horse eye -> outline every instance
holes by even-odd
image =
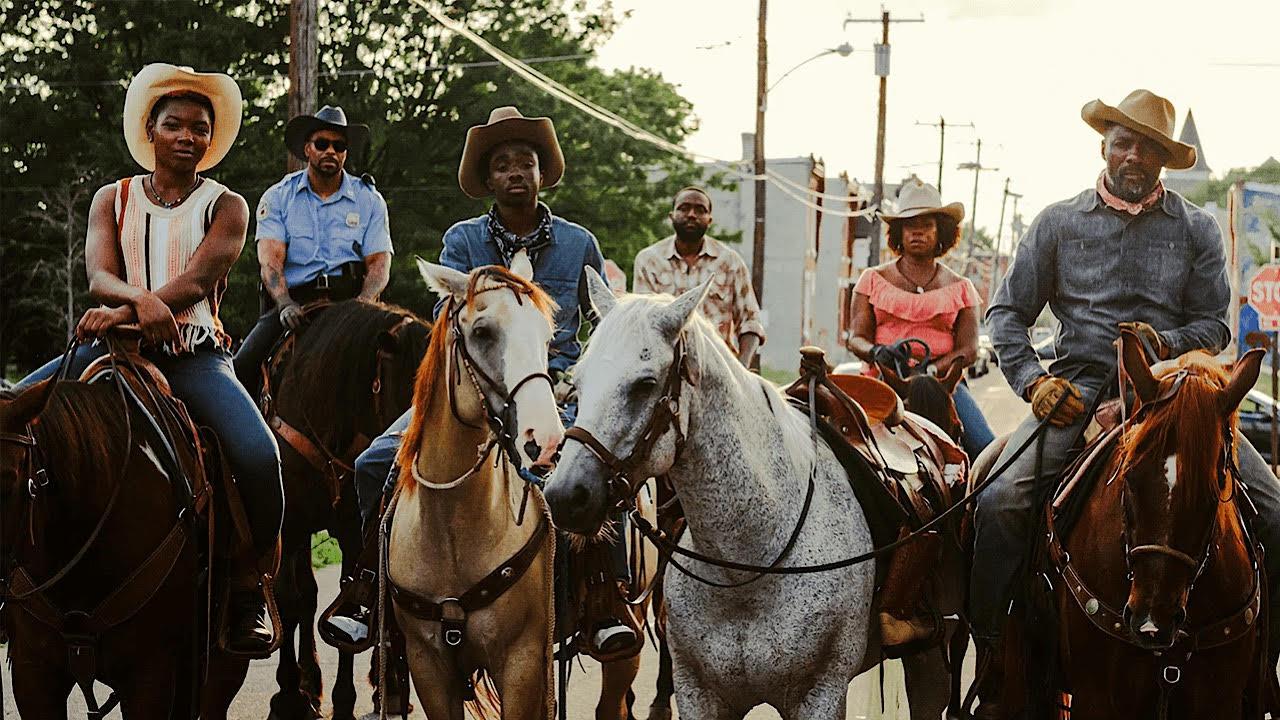
[[[658,384],[656,379],[652,377],[645,377],[634,382],[632,386],[632,393],[637,395],[650,393]]]
[[[493,338],[494,334],[491,328],[486,325],[480,325],[472,328],[471,334],[474,339],[481,342],[487,342]]]

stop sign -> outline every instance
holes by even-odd
[[[1260,268],[1249,283],[1248,302],[1257,312],[1259,316],[1259,327],[1263,329],[1280,329],[1280,264],[1269,264]]]

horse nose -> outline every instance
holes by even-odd
[[[552,482],[547,485],[544,491],[544,496],[552,513],[553,522],[559,528],[570,531],[586,531],[590,523],[589,517],[590,511],[589,505],[590,497],[589,489],[583,483],[567,482]]]

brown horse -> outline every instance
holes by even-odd
[[[410,406],[415,373],[429,343],[430,325],[409,311],[384,304],[352,300],[309,308],[307,324],[272,356],[266,417],[280,440],[286,507],[282,536],[282,564],[276,590],[284,629],[277,673],[279,689],[270,702],[274,718],[310,718],[319,716],[323,697],[323,681],[316,652],[314,621],[317,607],[317,586],[311,563],[311,535],[325,529],[341,549],[343,578],[351,576],[364,543],[351,468],[354,457]],[[333,695],[333,718],[353,718],[356,696],[352,654],[341,651]]]
[[[100,701],[91,695],[93,678],[111,687],[125,718],[163,719],[188,717],[223,718],[247,671],[248,661],[208,651],[213,637],[207,634],[207,587],[201,579],[209,551],[198,510],[210,500],[196,446],[182,433],[191,429],[184,411],[166,415],[143,389],[144,400],[132,401],[120,381],[90,384],[47,380],[17,394],[0,392],[0,560],[16,701],[22,717],[66,720],[68,693],[78,684],[91,708]],[[177,432],[156,430],[177,425]],[[153,427],[146,415],[161,420]]]
[[[1246,353],[1229,377],[1205,353],[1193,353],[1154,375],[1134,335],[1122,335],[1122,370],[1131,378],[1139,406],[1120,432],[1115,448],[1091,487],[1083,486],[1082,511],[1065,538],[1058,538],[1051,519],[1049,543],[1059,615],[1059,658],[1074,720],[1151,717],[1198,718],[1263,717],[1259,702],[1274,673],[1265,668],[1264,596],[1257,552],[1243,522],[1234,448],[1236,407],[1257,379],[1261,351]]]

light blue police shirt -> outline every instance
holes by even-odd
[[[285,242],[287,249],[284,270],[286,284],[291,287],[306,283],[322,275],[336,274],[346,262],[360,261],[373,254],[393,251],[389,230],[387,206],[384,199],[372,184],[343,171],[342,183],[338,191],[326,199],[322,199],[312,190],[306,168],[289,174],[263,194],[257,209],[256,240],[273,239]]]

